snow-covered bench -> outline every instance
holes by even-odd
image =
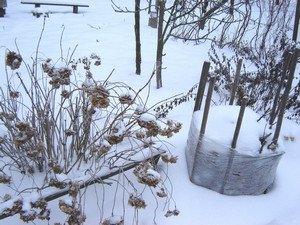
[[[105,180],[110,178],[114,176],[134,168],[139,164],[146,161],[150,162],[153,166],[157,166],[157,164],[162,154],[167,152],[163,150],[158,150],[154,152],[148,151],[150,152],[139,152],[141,155],[135,159],[128,160],[128,162],[124,161],[123,165],[115,166],[109,171],[101,172],[97,175],[93,175],[91,176],[87,175],[77,180],[80,184],[79,188],[82,189],[94,184],[101,183]],[[47,202],[54,200],[63,196],[69,194],[69,187],[65,187],[67,188],[57,190],[53,192],[54,191],[45,192],[41,191],[42,198]],[[19,213],[19,211],[15,210],[11,213],[5,212],[12,210],[15,204],[10,204],[7,202],[0,202],[0,220],[4,219]],[[16,201],[22,198],[20,195],[19,197],[15,198],[12,202]]]
[[[24,4],[34,4],[36,8],[41,6],[42,5],[46,5],[63,6],[72,6],[73,8],[73,13],[78,13],[78,7],[89,7],[89,5],[76,1],[71,0],[71,1],[52,0],[21,0],[21,3]]]

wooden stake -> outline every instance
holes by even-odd
[[[207,94],[205,106],[202,119],[201,127],[200,132],[200,134],[202,137],[205,133],[206,126],[209,112],[210,106],[212,95],[213,90],[216,78],[215,76],[213,77],[211,77],[210,80],[209,86]]]
[[[236,147],[237,141],[239,134],[242,123],[243,118],[246,106],[248,99],[247,97],[243,97],[242,101],[242,105],[241,105],[238,118],[234,134],[231,146],[232,149],[235,149]]]
[[[283,68],[281,74],[280,72],[281,79],[280,83],[276,92],[272,108],[270,115],[270,120],[269,122],[270,128],[272,127],[276,117],[276,115],[278,111],[278,104],[281,92],[284,82],[288,69],[288,67],[290,64],[292,56],[292,53],[287,53],[286,57],[285,58]]]
[[[230,99],[229,105],[233,105],[234,100],[237,88],[239,84],[240,76],[241,69],[242,63],[242,59],[239,59],[237,65],[236,72],[233,85],[232,84]]]
[[[208,74],[209,74],[210,62],[205,61],[202,68],[202,71],[199,84],[196,98],[194,108],[194,112],[200,110],[203,98],[204,93],[207,80]]]
[[[294,74],[297,63],[298,57],[300,54],[300,49],[297,48],[294,53],[289,71],[289,76],[287,84],[283,94],[282,99],[281,105],[278,117],[274,135],[272,141],[272,143],[267,147],[271,149],[278,147],[277,146],[277,144],[281,128],[284,115],[286,106],[291,88],[292,86],[292,82],[294,78]]]

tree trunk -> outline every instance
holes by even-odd
[[[159,14],[158,29],[157,44],[156,63],[156,77],[157,89],[161,88],[162,86],[162,67],[163,49],[164,45],[163,34],[163,27],[164,15],[165,1],[163,0],[161,1],[159,1]]]
[[[152,13],[151,12],[152,0],[149,0],[148,5],[148,14]]]
[[[297,38],[299,25],[300,15],[300,0],[297,0],[297,3],[295,15],[294,25],[293,34],[293,41],[297,42]]]
[[[136,74],[139,75],[141,74],[141,48],[140,31],[140,0],[135,0],[135,25],[134,27],[135,31],[136,49]]]

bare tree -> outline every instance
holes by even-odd
[[[119,6],[113,1],[111,1],[112,3],[112,5],[115,11],[121,13],[133,13],[135,18],[135,23],[134,28],[135,36],[136,50],[135,48],[136,55],[135,59],[136,65],[136,74],[139,75],[141,74],[141,48],[140,29],[140,11],[145,10],[140,8],[140,0],[135,0],[135,7],[134,11],[130,10],[126,7],[123,9]]]
[[[156,64],[156,68],[157,88],[162,87],[162,65],[163,51],[165,43],[172,37],[186,41],[194,41],[197,43],[203,42],[207,40],[214,40],[215,31],[219,31],[220,28],[222,32],[220,39],[226,40],[227,32],[230,26],[235,25],[237,28],[234,34],[235,39],[241,38],[244,34],[247,28],[251,11],[249,0],[235,2],[234,0],[217,0],[213,1],[203,0],[199,1],[193,0],[175,0],[170,4],[166,4],[165,0],[158,0],[159,19],[158,36]]]
[[[135,33],[136,51],[136,74],[139,75],[141,74],[141,48],[140,31],[140,0],[135,0],[135,23],[134,27]]]
[[[162,87],[162,64],[163,52],[164,44],[163,29],[163,25],[165,5],[165,1],[163,0],[158,2],[159,14],[158,26],[157,39],[157,44],[156,63],[156,81],[157,87],[158,89]]]

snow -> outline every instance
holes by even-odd
[[[233,136],[235,130],[240,108],[239,106],[229,106],[221,105],[211,107],[210,110],[206,128],[205,133],[205,137],[216,142],[221,145],[225,146],[230,147],[232,142]],[[242,123],[238,138],[236,150],[243,154],[251,155],[255,155],[259,154],[259,150],[261,146],[261,141],[260,143],[259,138],[267,135],[270,133],[274,133],[274,129],[273,131],[269,129],[267,121],[263,118],[260,119],[260,115],[256,113],[250,108],[246,108],[244,114]],[[197,111],[193,116],[192,122],[196,128],[197,133],[201,132],[200,131],[200,127],[202,122],[202,111]],[[265,147],[262,152],[263,154],[268,153],[272,153],[272,151]],[[217,149],[218,151],[222,151],[222,149]]]
[[[56,174],[55,177],[57,180],[57,181],[61,182],[65,182],[70,181],[70,179],[67,174]]]
[[[167,219],[164,215],[163,206],[157,208],[151,192],[146,192],[142,195],[147,204],[147,208],[139,211],[139,224],[144,225],[154,224],[153,220],[154,216],[156,224],[172,225],[176,224],[203,225],[300,225],[300,178],[300,153],[299,149],[300,127],[289,121],[284,121],[280,138],[280,146],[286,153],[278,166],[276,183],[274,188],[269,194],[258,196],[225,196],[192,184],[189,180],[184,152],[193,110],[193,102],[188,102],[177,107],[170,113],[169,117],[183,123],[183,127],[179,134],[168,140],[173,146],[169,149],[173,155],[178,155],[178,162],[168,167],[168,177],[172,182],[172,201],[166,205],[171,209],[177,208],[181,212],[177,217],[172,216]],[[99,1],[85,0],[90,7],[80,9],[78,14],[74,14],[68,7],[43,6],[39,11],[49,12],[49,18],[45,18],[45,27],[40,46],[40,56],[51,58],[55,61],[62,57],[69,57],[76,47],[73,57],[81,57],[95,52],[100,55],[102,63],[99,69],[95,69],[94,74],[97,79],[105,79],[114,68],[111,80],[126,82],[137,91],[147,82],[153,70],[155,61],[156,43],[156,30],[147,26],[148,20],[148,14],[144,11],[141,16],[142,32],[142,72],[140,76],[135,75],[134,49],[133,14],[117,14],[111,9],[111,0],[103,0]],[[163,79],[163,88],[158,90],[153,80],[150,85],[148,90],[141,93],[142,98],[150,105],[180,93],[185,93],[198,81],[203,61],[208,59],[207,51],[211,45],[205,44],[197,46],[170,39],[165,48]],[[21,5],[19,0],[11,0],[8,4],[5,17],[0,19],[0,72],[4,71],[4,57],[7,49],[16,51],[17,46],[26,63],[31,63],[31,57],[35,57],[36,46],[40,36],[43,24],[43,15],[39,18],[32,16],[32,5]],[[114,210],[118,215],[123,213],[123,204],[115,204],[113,195],[122,202],[122,193],[116,189],[103,191],[105,184],[99,184],[89,187],[85,192],[85,212],[87,216],[87,224],[99,224],[101,219],[109,218]],[[218,138],[228,145],[232,134],[227,129],[233,129],[238,109],[233,106],[231,110],[227,107],[219,112],[211,108],[211,115],[217,114],[216,121],[211,122],[217,124],[219,120],[224,119],[227,124],[223,126],[219,125],[215,130],[207,128],[207,135]],[[238,146],[258,145],[244,136],[260,135],[263,130],[263,124],[252,130],[256,115],[246,109],[250,117],[249,121],[242,123],[243,130],[238,141]],[[51,224],[59,220],[64,221],[65,216],[60,212],[55,201],[49,203],[54,220]],[[18,215],[1,221],[0,224],[26,224],[19,220]],[[131,224],[134,211],[126,208],[125,224]],[[0,211],[14,203],[15,198],[2,204]],[[126,5],[133,8],[133,1],[128,1]],[[153,118],[143,117],[146,121],[155,120]],[[1,198],[6,193],[1,188]],[[100,211],[106,213],[101,218]],[[35,224],[48,224],[39,221]],[[115,222],[120,221],[122,217],[118,217]],[[100,206],[105,199],[105,205]],[[63,181],[67,177],[61,177]]]
[[[143,114],[139,117],[139,121],[140,120],[144,122],[156,122],[156,117],[153,115],[149,113],[145,113]]]
[[[147,175],[150,176],[154,177],[156,179],[160,179],[161,177],[159,173],[152,169],[148,169],[147,171]]]

